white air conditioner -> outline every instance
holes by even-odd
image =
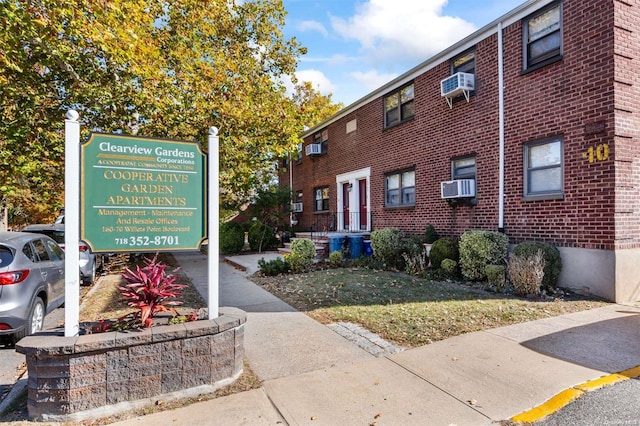
[[[322,150],[321,149],[321,144],[310,144],[306,146],[305,151],[305,152],[307,156],[314,155],[320,155]]]
[[[464,95],[468,103],[469,100],[469,92],[475,90],[475,74],[459,72],[441,81],[441,96],[446,98],[448,104],[452,109],[452,99],[460,95]]]
[[[470,198],[475,197],[476,193],[475,188],[475,179],[460,179],[449,181],[441,182],[441,196],[443,199],[458,198]]]
[[[301,202],[295,202],[297,203],[293,203],[292,207],[292,211],[295,212],[302,212],[303,210],[303,203]]]

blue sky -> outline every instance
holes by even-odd
[[[309,81],[324,95],[333,94],[332,100],[349,105],[372,91],[518,6],[526,0],[283,0],[284,8],[288,12],[284,34],[286,38],[294,37],[309,50],[299,61],[297,77],[304,81]]]

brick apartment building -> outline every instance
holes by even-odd
[[[640,300],[640,143],[637,126],[640,102],[640,6],[636,0],[530,0],[351,105],[304,134],[299,157],[282,170],[281,183],[290,186],[294,194],[294,217],[300,227],[328,231],[369,231],[393,226],[410,233],[423,233],[427,224],[433,224],[441,235],[457,236],[470,229],[504,231],[512,245],[527,240],[550,242],[558,247],[564,260],[560,286],[577,289],[617,302]]]

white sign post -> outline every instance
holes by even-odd
[[[79,332],[79,303],[80,297],[79,293],[80,287],[79,258],[79,231],[80,163],[79,159],[80,147],[80,125],[78,121],[79,115],[75,110],[69,110],[66,115],[65,126],[65,333],[65,337],[77,336]]]
[[[210,127],[208,141],[208,227],[208,319],[214,319],[218,317],[219,313],[219,144],[218,129],[215,127]]]

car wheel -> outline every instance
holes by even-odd
[[[22,331],[14,335],[14,342],[18,342],[22,338],[40,331],[43,329],[45,314],[45,308],[43,300],[39,297],[36,297],[26,322],[25,326]]]
[[[33,306],[29,317],[28,328],[28,333],[29,335],[33,334],[42,330],[44,325],[45,312],[45,308],[43,300],[39,297],[37,297]]]
[[[95,282],[97,274],[97,262],[94,261],[91,271],[90,275],[85,278],[84,283],[88,285],[93,285]]]

